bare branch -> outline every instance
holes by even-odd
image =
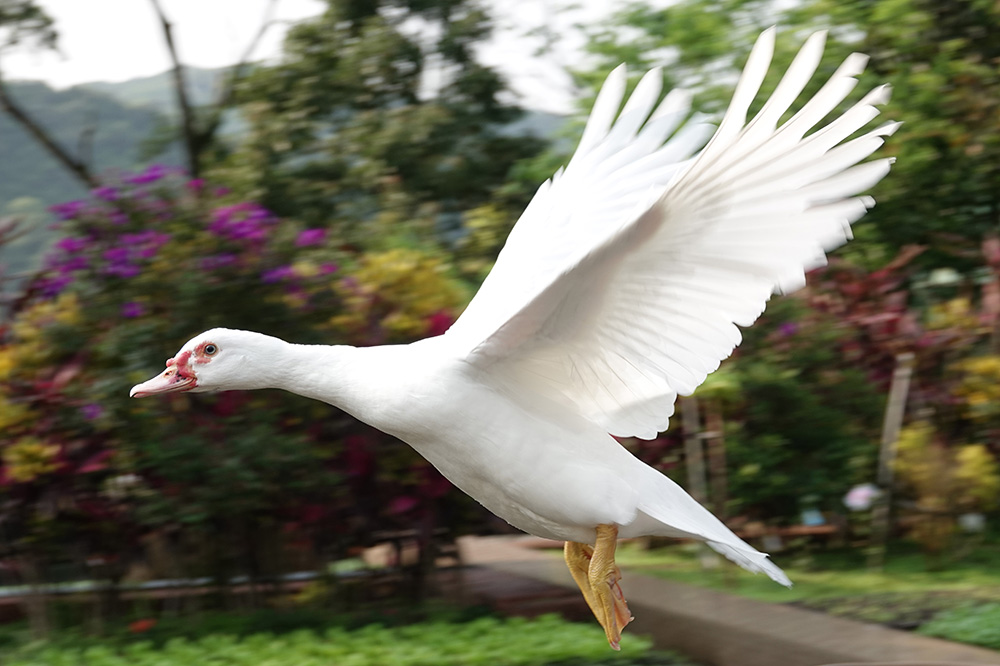
[[[172,25],[163,10],[159,0],[150,0],[159,18],[164,34],[169,54],[174,65],[173,72],[174,85],[182,120],[183,138],[187,154],[190,175],[194,178],[199,177],[199,140],[195,126],[194,112],[188,97],[183,68],[179,58],[173,38]]]
[[[71,155],[59,145],[49,133],[23,110],[10,96],[6,85],[0,74],[0,107],[5,111],[30,134],[54,157],[89,188],[96,187],[98,183],[86,164]]]
[[[245,69],[258,45],[268,30],[275,22],[273,16],[279,0],[269,0],[264,13],[259,29],[248,45],[238,62],[229,70],[224,87],[215,104],[211,115],[204,131],[204,137],[206,142],[212,138],[221,122],[223,112],[233,101],[237,84],[242,77]]]
[[[97,132],[98,124],[98,114],[95,108],[89,115],[88,123],[81,131],[78,138],[77,147],[77,153],[79,161],[89,169],[94,166],[93,151],[94,138]]]

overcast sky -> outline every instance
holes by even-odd
[[[119,81],[160,73],[170,67],[160,27],[148,0],[37,0],[56,19],[62,55],[15,52],[4,56],[3,69],[6,78],[43,80],[57,88],[93,81]],[[497,28],[495,38],[481,49],[482,60],[503,70],[523,105],[560,113],[570,111],[573,91],[563,68],[569,63],[578,65],[583,40],[572,24],[600,22],[613,8],[625,4],[624,0],[575,0],[576,10],[560,12],[571,0],[496,0],[488,4],[495,13]],[[160,0],[175,26],[175,38],[183,63],[203,67],[221,67],[237,61],[260,26],[267,4],[266,0]],[[319,0],[278,0],[275,18],[284,21],[294,21],[318,14],[325,4]],[[524,33],[543,25],[553,26],[561,37],[558,51],[544,58],[533,55],[539,43]],[[279,25],[269,31],[256,52],[256,59],[277,57],[286,25]]]

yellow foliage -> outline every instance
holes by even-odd
[[[0,435],[7,433],[31,419],[33,415],[29,409],[21,404],[12,402],[0,391]]]
[[[312,278],[319,274],[319,267],[313,262],[305,260],[299,260],[292,264],[292,268],[296,275],[302,278]]]
[[[350,329],[363,329],[375,321],[393,337],[399,339],[415,338],[428,333],[431,314],[455,309],[462,302],[462,290],[448,277],[446,264],[438,257],[414,249],[399,248],[366,255],[350,281],[342,281],[339,285],[346,311],[330,321],[333,325]]]
[[[928,329],[939,330],[953,327],[970,330],[976,330],[982,326],[976,315],[975,308],[968,297],[957,297],[945,302],[936,304],[929,308],[927,322]]]
[[[52,472],[58,467],[56,460],[60,449],[59,445],[52,445],[31,437],[24,437],[5,449],[3,453],[3,461],[9,477],[18,482],[29,482],[40,476]]]
[[[966,416],[974,420],[983,420],[1000,416],[1000,355],[987,355],[967,359],[956,364],[955,368],[963,374],[961,381],[955,391],[956,395],[963,399]]]
[[[8,380],[13,374],[16,363],[16,349],[11,345],[0,347],[0,381]]]
[[[79,323],[81,316],[78,299],[74,293],[64,292],[56,300],[39,302],[20,313],[11,326],[15,343],[0,350],[0,378],[7,378],[17,374],[19,370],[34,368],[45,364],[48,359],[48,346],[44,338],[46,329],[54,324],[67,326]]]
[[[895,461],[895,472],[902,481],[913,488],[922,499],[942,494],[938,484],[944,481],[947,475],[939,473],[944,466],[944,450],[934,440],[934,430],[932,425],[925,421],[918,421],[902,429],[897,445],[897,455]]]
[[[480,278],[484,278],[494,263],[489,257],[494,256],[505,241],[510,231],[513,220],[509,214],[493,205],[488,204],[472,209],[464,214],[463,225],[467,233],[457,244],[462,257],[459,263],[460,268],[464,274],[475,275]]]
[[[13,325],[14,337],[22,341],[28,341],[41,336],[45,327],[54,324],[72,325],[80,322],[80,313],[79,304],[76,294],[71,292],[65,292],[54,300],[38,302],[24,311],[18,316]]]
[[[988,510],[996,505],[1000,495],[1000,466],[987,448],[979,443],[960,447],[955,456],[956,467],[955,474],[955,479],[959,486],[967,489],[968,499],[972,500],[974,504],[983,509]]]
[[[913,536],[933,553],[943,550],[955,528],[955,516],[960,512],[992,510],[1000,497],[1000,466],[986,447],[979,444],[971,444],[950,448],[937,440],[933,426],[924,421],[918,421],[903,429],[899,438],[894,469],[899,479],[916,498],[916,504],[920,512],[913,526]]]
[[[69,326],[79,323],[81,315],[78,299],[74,293],[64,293],[54,300],[37,303],[19,313],[11,326],[13,342],[0,348],[0,381],[7,382],[21,375],[29,375],[49,361],[50,349],[45,337],[46,329],[54,325]],[[0,388],[0,436],[10,436],[11,432],[36,417],[25,405],[14,402]]]

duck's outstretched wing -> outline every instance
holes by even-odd
[[[677,395],[693,392],[742,339],[737,325],[750,326],[761,313],[772,292],[802,286],[805,271],[825,262],[825,252],[850,238],[850,225],[873,205],[873,199],[856,196],[878,182],[889,170],[889,158],[862,163],[898,125],[887,123],[857,138],[847,140],[879,114],[875,106],[888,101],[888,87],[877,87],[851,108],[809,134],[853,89],[867,59],[859,54],[850,55],[828,82],[785,123],[777,124],[812,77],[821,58],[826,35],[818,33],[809,38],[760,112],[747,124],[747,112],[768,70],[774,45],[774,29],[764,32],[753,48],[726,115],[704,149],[691,159],[711,131],[694,121],[675,131],[688,115],[688,98],[673,93],[649,116],[659,95],[660,73],[647,74],[618,115],[627,77],[622,67],[612,72],[600,93],[577,150],[566,169],[542,186],[515,226],[492,271],[473,301],[447,334],[454,349],[507,387],[556,399],[618,436],[651,437],[666,428]]]

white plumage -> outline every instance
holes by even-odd
[[[824,262],[825,252],[850,238],[850,227],[874,202],[859,195],[889,171],[890,159],[863,162],[898,125],[890,122],[848,141],[875,117],[889,90],[879,86],[847,111],[814,130],[852,90],[866,59],[857,53],[848,58],[827,83],[786,122],[777,124],[813,76],[823,51],[824,33],[810,37],[761,111],[748,123],[745,117],[771,62],[775,30],[763,32],[751,53],[728,110],[717,129],[688,119],[690,98],[673,92],[658,105],[661,73],[647,73],[619,113],[626,82],[624,66],[612,72],[599,95],[576,152],[566,168],[542,185],[514,228],[493,269],[463,315],[445,335],[404,346],[364,348],[293,345],[255,333],[214,328],[188,342],[163,374],[132,389],[135,396],[178,390],[198,391],[279,387],[334,404],[411,444],[460,488],[519,529],[542,536],[593,545],[598,526],[609,525],[621,536],[658,535],[699,538],[743,567],[790,585],[782,570],[734,534],[672,481],[626,452],[610,435],[650,438],[667,428],[677,394],[691,394],[740,341],[739,326],[751,326],[773,292],[803,285],[805,271]],[[595,609],[614,647],[621,628],[612,616]]]

